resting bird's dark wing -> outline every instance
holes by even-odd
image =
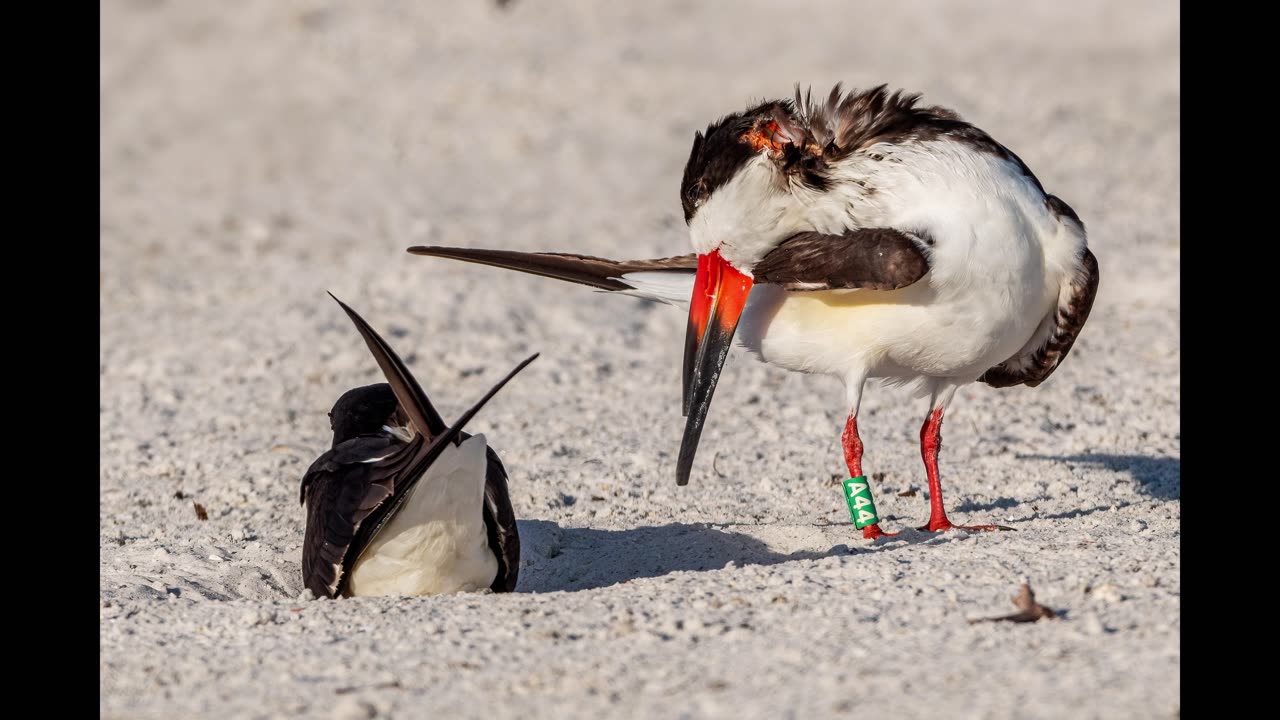
[[[390,508],[387,503],[399,486],[410,486],[403,474],[421,440],[406,444],[387,436],[361,436],[347,441],[320,456],[305,473],[301,485],[301,499],[307,509],[307,520],[302,553],[302,571],[305,586],[318,596],[335,597],[341,593],[350,559],[357,557],[368,543],[360,530],[371,524],[379,524]]]
[[[488,534],[488,542],[498,561],[499,568],[491,587],[494,592],[512,592],[517,585],[520,560],[520,542],[516,519],[509,496],[507,472],[493,448],[487,448],[487,471],[485,489],[484,518]]]

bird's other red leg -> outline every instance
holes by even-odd
[[[850,414],[841,439],[847,465],[851,478],[863,477],[861,462],[863,453],[863,444],[858,434],[855,410]],[[877,523],[863,527],[864,539],[875,539],[879,537],[892,536],[897,533],[886,533],[882,531]]]
[[[928,478],[930,503],[930,518],[928,524],[917,529],[934,532],[956,529],[976,531],[1011,530],[1012,528],[995,525],[961,526],[952,524],[946,515],[941,490],[938,466],[938,456],[941,446],[941,426],[945,407],[935,407],[931,411],[920,431],[921,450]]]

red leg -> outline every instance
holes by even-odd
[[[941,445],[940,432],[944,409],[939,407],[933,410],[920,430],[921,450],[928,476],[931,513],[928,524],[917,529],[933,532],[955,529],[991,531],[996,530],[1012,530],[1012,528],[995,525],[965,526],[954,525],[947,518],[943,502],[938,467],[938,455]]]
[[[856,418],[852,413],[849,417],[841,439],[847,465],[851,477],[856,478],[863,475],[861,464],[863,449],[863,444],[858,434]],[[864,539],[874,539],[880,537],[893,536],[897,533],[886,533],[882,531],[877,523],[863,527]]]
[[[847,465],[851,477],[862,477],[861,461],[863,453],[863,444],[858,435],[856,417],[851,415],[848,420],[841,439]]]

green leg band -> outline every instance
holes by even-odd
[[[869,483],[864,475],[843,481],[844,494],[850,511],[852,522],[858,530],[870,525],[878,523],[878,515],[870,489]]]

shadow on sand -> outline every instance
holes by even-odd
[[[1086,464],[1116,472],[1126,472],[1137,481],[1140,491],[1147,495],[1162,500],[1180,500],[1180,458],[1163,456],[1124,455],[1087,453],[1083,454],[1054,456],[1050,455],[1020,455],[1021,458],[1057,461],[1072,464]]]
[[[792,561],[817,559],[850,553],[849,547],[843,543],[824,551],[799,551],[788,554],[775,553],[760,539],[741,533],[720,530],[708,525],[673,523],[668,525],[616,530],[585,528],[563,528],[554,522],[539,520],[523,520],[519,522],[523,560],[518,592],[576,591],[604,587],[637,579],[663,576],[674,572],[719,570],[732,561],[738,565],[770,565]]]
[[[959,513],[966,513],[985,512],[995,510],[1011,509],[1020,505],[1021,501],[1011,498],[998,498],[994,500],[986,502],[978,502],[970,500],[963,501],[948,510],[949,515],[952,511]],[[944,499],[947,497],[944,490]]]

